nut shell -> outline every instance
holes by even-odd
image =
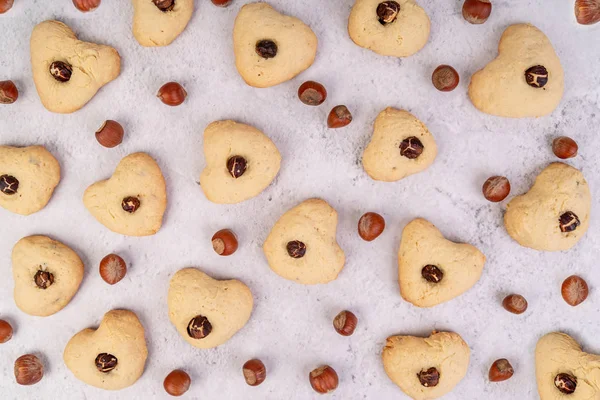
[[[465,0],[464,5],[463,3],[462,13],[465,20],[472,24],[482,24],[487,21],[491,13],[492,9],[492,5],[490,0]]]
[[[358,232],[361,238],[366,241],[372,241],[381,235],[385,228],[385,219],[380,215],[376,213],[372,212],[368,212],[363,215],[360,219],[358,223]]]
[[[230,5],[232,1],[233,0],[212,0],[212,3],[217,6],[222,7],[226,7]]]
[[[306,105],[315,106],[321,105],[327,98],[327,92],[324,86],[318,82],[312,81],[305,82],[299,87],[298,94],[299,99]]]
[[[589,293],[589,289],[586,281],[582,278],[576,275],[572,275],[567,278],[563,283],[561,287],[561,292],[562,296],[566,303],[572,306],[576,306],[580,304],[587,299]]]
[[[163,386],[166,392],[172,396],[180,396],[188,391],[191,383],[191,378],[185,371],[181,370],[174,370],[166,376],[165,380],[164,378]]]
[[[585,25],[591,25],[600,22],[600,0],[576,0],[575,5],[575,15],[578,23]]]
[[[79,11],[84,12],[89,12],[94,10],[100,6],[101,0],[73,0],[74,5]]]
[[[179,83],[175,82],[168,82],[159,89],[157,96],[164,104],[171,106],[177,106],[183,103],[187,97],[187,93],[183,87]]]
[[[243,366],[242,372],[245,380],[248,385],[253,386],[257,386],[261,384],[266,378],[266,368],[264,364],[261,360],[253,359],[246,362]]]
[[[512,294],[506,297],[505,297],[502,303],[503,307],[508,311],[514,314],[521,314],[527,310],[528,304],[526,300],[523,296],[516,294]]]
[[[0,14],[3,14],[8,11],[13,7],[14,0],[0,0]]]
[[[499,176],[494,176],[487,179],[482,188],[482,192],[484,196],[488,201],[493,202],[499,202],[505,199],[509,195],[511,188],[509,180],[505,177]]]
[[[222,229],[215,233],[211,239],[213,248],[216,253],[222,256],[228,256],[232,254],[236,251],[238,247],[238,243],[237,238],[234,232],[229,229]]]
[[[354,313],[350,311],[345,310],[341,312],[334,318],[333,323],[334,328],[340,335],[345,336],[351,336],[354,332],[357,326],[358,320]]]
[[[15,102],[18,98],[19,93],[17,88],[13,81],[8,80],[6,81],[0,81],[0,104],[11,104]]]
[[[454,90],[458,86],[460,79],[459,75],[456,70],[452,67],[448,65],[441,65],[436,68],[432,74],[432,82],[436,89],[440,91],[447,92]]]
[[[13,333],[13,329],[9,322],[0,319],[0,344],[8,342],[12,337]]]
[[[494,362],[490,368],[489,373],[489,380],[492,382],[499,382],[507,380],[511,378],[514,374],[514,370],[510,362],[506,359],[499,359]]]
[[[564,159],[568,159],[576,156],[578,152],[578,146],[576,142],[572,139],[566,136],[562,136],[553,140],[552,146],[553,152],[558,158]]]
[[[99,272],[103,280],[108,284],[113,285],[117,283],[125,277],[127,271],[127,267],[125,261],[119,256],[115,254],[109,254],[101,260],[99,268]]]
[[[117,122],[112,120],[107,120],[98,130],[95,134],[96,140],[103,146],[107,148],[112,148],[122,143],[122,141],[124,134],[124,130],[122,126]]]
[[[44,367],[40,360],[34,354],[27,354],[20,357],[15,361],[14,368],[14,372],[17,383],[21,385],[32,385],[38,383],[42,379],[44,372]]]
[[[328,128],[333,129],[345,127],[351,123],[353,118],[351,113],[345,105],[338,105],[331,110],[328,116],[327,122]]]
[[[310,383],[312,388],[317,392],[323,394],[332,392],[338,387],[339,381],[338,376],[336,372],[331,366],[326,365],[318,368],[310,372],[309,377]]]

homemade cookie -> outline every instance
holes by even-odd
[[[537,28],[529,24],[516,24],[508,27],[503,33],[499,45],[497,58],[472,76],[468,92],[472,102],[480,111],[497,116],[518,118],[523,117],[537,117],[549,114],[558,106],[564,91],[564,74],[560,61],[547,37]]]
[[[535,352],[536,376],[538,391],[541,400],[570,399],[577,400],[600,399],[600,356],[583,352],[580,345],[572,338],[564,333],[554,332],[544,336],[538,341]]]
[[[194,10],[194,0],[132,0],[134,9],[133,24],[133,33],[137,41],[143,46],[151,47],[160,46],[167,46],[172,42],[183,32],[191,18]]]
[[[400,291],[403,298],[414,305],[420,307],[431,307],[450,300],[464,293],[477,283],[482,273],[486,258],[477,248],[469,244],[461,244],[452,242],[444,238],[441,232],[432,223],[419,218],[412,221],[404,228],[398,254],[398,267]]]
[[[171,279],[168,294],[168,306],[170,319],[180,335],[192,346],[203,349],[213,348],[225,343],[241,329],[245,326],[249,319],[253,308],[253,297],[249,288],[243,283],[237,280],[216,280],[196,268],[186,268],[177,272]]]
[[[382,355],[384,368],[389,378],[414,400],[426,400],[437,399],[452,391],[455,387],[464,377],[468,369],[470,358],[470,349],[460,335],[450,332],[434,332],[427,338],[408,336],[392,336],[387,339]]]
[[[553,251],[567,250],[574,246],[585,234],[589,226],[591,203],[591,194],[587,183],[582,173],[578,170],[563,163],[552,163],[538,175],[532,188],[525,194],[514,198],[508,203],[504,219],[505,226],[510,236],[521,245],[527,247],[538,250]]]
[[[12,264],[14,284],[14,299],[17,306],[25,313],[35,316],[49,316],[61,310],[67,305],[78,290],[83,278],[84,268],[83,262],[75,252],[65,245],[46,236],[29,236],[18,241],[12,249]]]
[[[248,85],[261,88],[270,87],[291,79],[311,66],[316,56],[318,40],[313,31],[299,19],[281,14],[266,3],[260,2],[244,5],[237,16],[235,22],[233,35],[236,64],[237,70]]]
[[[275,145],[269,138],[256,128],[232,121],[220,121],[209,124],[204,133],[204,151],[206,162],[206,166],[200,177],[200,185],[206,196],[212,202],[224,204],[238,203],[258,195],[271,183],[276,176],[280,168],[281,156]]]
[[[337,278],[345,263],[345,257],[344,253],[336,241],[337,213],[326,201],[319,199],[310,199],[305,201],[288,211],[277,221],[263,245],[264,252],[270,267],[273,271],[282,277],[306,285],[327,283]]]
[[[60,21],[44,21],[36,26],[32,32],[30,46],[32,69],[34,81],[40,98],[45,108],[52,112],[61,113],[71,113],[83,107],[97,92],[104,85],[117,78],[120,73],[120,55],[113,47],[80,41],[69,27]]]
[[[107,390],[119,390],[133,385],[143,373],[148,353],[145,338],[145,331],[136,314],[130,311],[122,310],[112,310],[105,314],[98,329],[85,329],[73,336],[66,346],[64,351],[63,358],[66,365],[76,378],[92,386]]]
[[[130,236],[142,236],[153,235],[160,229],[167,202],[165,181],[159,166],[154,159],[145,153],[134,153],[123,158],[118,165],[112,177],[106,180],[95,183],[86,189],[83,199],[85,205],[89,212],[102,224],[114,232]]]
[[[385,56],[406,57],[416,53],[424,47],[428,40],[430,32],[430,21],[426,12],[413,0],[382,1],[378,0],[356,0],[350,14],[348,25],[348,31],[351,38],[357,45]]]
[[[29,215],[43,209],[49,201],[60,180],[60,165],[53,155],[42,146],[18,147],[0,146],[0,206],[12,212],[23,215]]]
[[[413,174],[423,171],[433,163],[437,154],[437,146],[435,140],[424,124],[409,112],[392,108],[387,108],[378,115],[375,121],[372,139],[364,151],[362,161],[364,169],[370,177],[376,180],[391,182],[399,180]]]

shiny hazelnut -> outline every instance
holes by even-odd
[[[44,372],[44,367],[40,360],[35,355],[27,354],[20,357],[15,361],[14,368],[14,372],[17,383],[21,385],[32,385],[38,383],[42,379]]]
[[[576,156],[578,152],[578,146],[576,142],[572,139],[566,136],[562,136],[553,140],[552,149],[555,155],[559,158],[564,159],[568,159]]]
[[[528,304],[526,300],[523,296],[516,294],[512,294],[506,297],[505,297],[502,303],[503,307],[508,311],[514,314],[521,314],[527,310]]]
[[[577,215],[571,211],[567,211],[560,215],[558,220],[559,224],[560,231],[564,233],[571,232],[575,230],[579,227],[581,223]]]
[[[78,10],[82,12],[87,12],[92,11],[99,7],[101,2],[101,0],[73,0],[73,3]]]
[[[488,201],[493,202],[499,202],[505,199],[509,195],[511,188],[509,180],[505,177],[499,176],[494,176],[487,179],[483,185],[482,190],[484,196]]]
[[[428,282],[437,284],[438,283],[443,279],[444,275],[443,271],[438,267],[434,265],[429,264],[427,265],[426,265],[422,268],[421,273],[422,277]]]
[[[111,285],[113,285],[123,279],[127,271],[127,267],[125,261],[119,256],[115,254],[109,254],[102,259],[100,263],[99,270],[100,275],[105,282]]]
[[[368,212],[362,216],[359,220],[358,225],[358,232],[361,238],[366,241],[371,241],[377,238],[384,231],[385,227],[385,222],[384,218],[380,215],[376,213],[372,212]]]
[[[117,357],[111,354],[107,353],[101,353],[97,355],[95,360],[95,364],[98,371],[106,374],[114,370],[118,366],[118,361]]]
[[[0,104],[11,104],[15,102],[18,98],[19,93],[17,88],[13,81],[8,80],[6,81],[0,81]]]
[[[128,196],[128,197],[123,198],[121,205],[123,210],[128,213],[132,214],[136,212],[141,206],[141,201],[136,197],[132,196]]]
[[[228,158],[226,165],[228,171],[233,178],[236,179],[242,176],[246,171],[248,167],[248,162],[243,156],[235,155]]]
[[[111,148],[115,147],[121,143],[124,135],[124,130],[122,126],[117,122],[112,120],[106,120],[103,124],[95,133],[96,140],[103,146],[107,148]]]
[[[14,1],[15,0],[0,0],[0,14],[3,14],[11,9],[13,5]]]
[[[376,9],[376,14],[380,23],[385,26],[386,25],[392,23],[396,20],[401,8],[399,3],[395,1],[385,1],[380,3]]]
[[[534,88],[542,88],[548,83],[549,75],[548,70],[544,66],[540,65],[536,65],[529,68],[525,71],[525,80],[528,85]]]
[[[197,315],[188,322],[187,332],[190,337],[194,339],[203,339],[209,335],[212,331],[212,325],[207,317],[201,315]]]
[[[568,395],[574,393],[577,387],[577,378],[570,374],[564,373],[560,373],[555,376],[554,383],[556,387],[560,392]]]
[[[416,159],[422,154],[424,150],[424,146],[422,142],[415,136],[411,136],[403,140],[400,144],[400,154],[405,157],[409,159]]]
[[[313,389],[317,392],[323,394],[333,392],[338,386],[339,381],[338,376],[335,370],[331,367],[326,365],[327,366],[322,366],[310,372],[309,377],[310,383]]]
[[[164,380],[163,385],[166,392],[172,396],[180,396],[188,391],[191,383],[191,379],[189,375],[184,371],[180,370],[174,370],[168,374]]]
[[[152,0],[156,7],[160,10],[164,12],[172,11],[175,6],[175,0]]]
[[[49,72],[54,79],[62,83],[68,82],[72,78],[73,69],[71,65],[67,63],[60,61],[55,61],[50,64],[49,68]]]
[[[510,362],[506,359],[499,359],[494,362],[490,368],[489,373],[489,380],[492,382],[498,382],[507,380],[511,378],[514,374],[514,370]]]
[[[561,287],[561,292],[562,296],[566,303],[572,306],[576,306],[580,304],[588,298],[589,289],[587,283],[584,279],[576,275],[572,275],[567,278],[563,283]]]
[[[356,328],[358,320],[356,316],[350,311],[344,310],[335,317],[333,321],[333,325],[336,332],[343,336],[351,336],[354,332]]]
[[[229,229],[222,229],[215,233],[212,238],[212,244],[214,251],[218,254],[222,256],[228,256],[232,254],[237,250],[238,246],[238,242],[235,233]]]
[[[436,89],[440,91],[447,92],[454,90],[458,85],[460,80],[459,75],[456,70],[452,67],[448,65],[439,65],[434,71],[432,75],[432,82]]]
[[[299,88],[298,92],[298,96],[302,102],[307,105],[313,106],[317,106],[322,104],[326,100],[327,96],[327,92],[324,86],[317,82],[311,81],[307,81],[302,84]]]
[[[222,7],[226,7],[230,5],[232,1],[233,0],[212,0],[212,3],[217,6]]]
[[[0,344],[8,342],[12,337],[13,333],[13,329],[9,322],[0,319]]]
[[[465,0],[462,10],[462,14],[465,20],[472,24],[482,24],[487,21],[491,13],[492,9],[492,5],[490,0]]]
[[[351,123],[353,118],[352,115],[346,106],[342,105],[338,105],[331,110],[328,116],[327,121],[328,128],[334,129],[339,128],[345,127]]]
[[[243,366],[242,372],[245,380],[248,385],[253,386],[257,386],[261,384],[266,378],[266,368],[264,364],[261,360],[253,359],[246,362]]]
[[[179,83],[175,82],[169,82],[162,86],[159,90],[157,96],[164,104],[171,106],[177,106],[183,103],[187,97],[187,93],[183,87]]]
[[[286,248],[287,251],[289,256],[293,258],[302,258],[306,254],[307,248],[306,244],[300,241],[295,240],[287,243]]]
[[[418,378],[422,386],[427,387],[434,387],[438,385],[440,378],[440,374],[436,367],[432,367],[425,370],[421,370],[417,375]]]
[[[255,50],[258,55],[264,59],[268,59],[276,57],[278,51],[278,47],[276,43],[269,39],[264,39],[258,41],[255,46]]]
[[[600,0],[576,0],[575,5],[575,15],[578,23],[585,25],[591,25],[600,22]]]

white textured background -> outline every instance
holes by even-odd
[[[139,46],[131,34],[132,6],[128,0],[105,0],[94,13],[80,14],[68,0],[16,0],[14,8],[0,17],[0,80],[13,79],[21,92],[17,104],[0,106],[0,145],[45,145],[60,161],[63,177],[46,209],[23,218],[0,208],[0,318],[8,319],[16,329],[13,340],[0,346],[0,399],[136,399],[167,398],[161,383],[170,370],[183,367],[193,378],[188,399],[316,399],[308,381],[308,372],[324,362],[334,366],[340,377],[339,389],[329,399],[407,399],[386,376],[379,356],[387,336],[394,334],[426,335],[433,329],[458,331],[472,348],[472,358],[467,376],[446,399],[537,399],[533,350],[539,336],[557,329],[573,335],[587,350],[600,352],[599,296],[600,222],[595,211],[587,234],[572,251],[550,254],[523,249],[509,238],[502,225],[504,205],[487,203],[479,189],[489,175],[502,174],[511,180],[514,195],[527,191],[537,173],[553,160],[550,141],[558,135],[570,135],[580,144],[580,155],[569,163],[583,170],[596,200],[600,194],[598,127],[600,123],[600,26],[582,27],[574,21],[572,0],[495,0],[491,19],[481,27],[467,24],[460,15],[462,1],[419,1],[433,20],[430,42],[419,54],[403,60],[379,56],[352,44],[345,27],[353,0],[271,0],[277,9],[307,21],[320,39],[316,63],[300,77],[271,89],[254,89],[244,84],[234,68],[231,34],[236,13],[245,1],[237,0],[227,9],[216,8],[208,0],[196,1],[196,11],[185,32],[169,47],[149,49]],[[495,57],[498,40],[508,24],[531,21],[550,37],[566,69],[566,92],[558,109],[549,118],[513,120],[478,113],[465,95],[470,75]],[[29,36],[36,23],[54,18],[69,24],[81,39],[116,46],[122,57],[122,76],[102,89],[86,107],[71,115],[52,114],[41,106],[30,74]],[[419,309],[400,299],[396,277],[396,254],[402,229],[413,217],[426,217],[449,238],[477,245],[489,257],[481,281],[463,296],[431,309]],[[255,125],[273,139],[283,156],[281,172],[275,182],[257,198],[232,206],[210,204],[196,183],[203,165],[202,131],[211,121],[228,118]],[[327,285],[304,287],[280,278],[269,270],[260,247],[278,216],[301,201],[314,195],[328,200],[340,213],[338,239],[348,258],[340,278]],[[169,322],[166,301],[169,279],[178,269],[195,265],[216,277],[241,279],[254,291],[255,307],[251,320],[231,341],[213,350],[196,350],[183,341]],[[157,159],[167,180],[169,202],[162,229],[154,237],[132,238],[111,233],[88,214],[81,199],[87,185],[110,176],[122,156],[145,150]],[[114,394],[90,387],[74,378],[61,359],[64,346],[77,331],[98,325],[104,313],[116,307],[136,311],[146,329],[149,357],[143,377],[133,386]],[[44,233],[73,247],[85,262],[86,272],[79,292],[64,310],[48,318],[31,317],[19,311],[12,300],[11,248],[21,237]],[[408,109],[427,124],[439,144],[439,157],[428,171],[395,183],[376,183],[363,172],[360,161],[377,113],[388,106]],[[42,381],[33,387],[19,387],[13,379],[13,361],[27,351],[42,355],[47,371]],[[103,282],[97,271],[100,259],[111,251],[122,255],[130,266],[126,279],[112,287]],[[574,309],[566,304],[559,293],[564,277],[580,273],[592,288],[588,300]],[[379,239],[367,244],[356,233],[357,219],[368,210],[385,216],[388,227]],[[113,150],[100,147],[93,134],[106,118],[121,121],[127,133],[123,144]],[[297,87],[308,78],[322,82],[330,93],[326,103],[316,109],[304,105],[296,98]],[[451,64],[461,73],[461,85],[452,93],[437,92],[430,83],[431,72],[439,64]],[[232,257],[221,258],[214,253],[209,242],[214,231],[230,226],[239,236],[240,248]],[[173,79],[182,83],[190,95],[183,106],[167,108],[153,96],[162,84]],[[257,388],[247,387],[240,372],[243,363],[254,356],[263,359],[268,369],[267,381]],[[353,337],[338,336],[330,322],[341,309],[354,310],[360,323]],[[347,104],[355,119],[346,129],[327,130],[325,122],[328,111],[337,104]],[[507,357],[516,369],[513,379],[502,383],[488,383],[487,370],[494,359]],[[510,292],[522,293],[529,301],[529,311],[518,317],[501,308],[501,299]]]

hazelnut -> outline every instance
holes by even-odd
[[[201,315],[197,315],[188,322],[187,332],[190,337],[194,339],[202,339],[208,336],[212,331],[212,325],[206,317]]]
[[[600,21],[600,0],[576,0],[575,5],[575,15],[578,23],[585,25],[589,25],[594,24]]]
[[[0,319],[0,344],[8,342],[12,337],[13,333],[13,331],[12,327],[9,322]]]
[[[164,380],[163,385],[164,388],[167,393],[172,396],[180,396],[188,391],[191,383],[191,379],[189,375],[184,371],[180,370],[174,370],[168,374]]]
[[[78,10],[82,12],[87,12],[92,11],[99,7],[101,2],[101,0],[73,0],[73,3]]]
[[[358,320],[356,316],[350,311],[344,310],[335,317],[333,321],[333,325],[337,333],[343,336],[351,336],[354,332],[356,328]]]
[[[118,359],[114,355],[107,353],[101,353],[96,356],[95,363],[96,367],[100,372],[104,373],[108,373],[116,368],[118,363]]]
[[[287,243],[286,248],[287,251],[289,256],[293,258],[303,258],[306,252],[306,246],[303,242],[295,240]]]
[[[103,146],[107,148],[111,148],[115,147],[121,143],[124,135],[124,131],[122,126],[118,122],[111,120],[106,120],[103,124],[95,133],[96,140]]]
[[[6,195],[13,195],[17,193],[19,185],[18,179],[13,176],[4,174],[0,176],[0,192]]]
[[[422,277],[427,281],[433,283],[438,283],[443,279],[444,275],[443,271],[441,269],[434,265],[427,265],[422,268],[421,273]]]
[[[13,81],[8,80],[6,81],[0,81],[0,104],[11,104],[15,102],[18,98],[19,93],[17,88]]]
[[[514,374],[514,370],[510,362],[506,359],[499,359],[494,362],[490,368],[489,373],[489,380],[492,382],[498,382],[507,380],[511,378]]]
[[[261,384],[266,378],[266,368],[264,364],[261,360],[253,359],[246,362],[243,366],[243,370],[242,370],[244,378],[247,384],[251,386],[257,386]]]
[[[559,225],[561,232],[566,233],[574,231],[580,225],[580,221],[577,215],[570,211],[563,213],[559,218]]]
[[[124,198],[121,205],[123,210],[129,213],[133,213],[137,211],[140,208],[141,204],[140,200],[136,197],[129,196]]]
[[[113,285],[122,280],[125,275],[127,271],[127,267],[125,261],[119,256],[115,254],[109,254],[102,259],[100,263],[99,270],[100,275],[105,282],[111,285]]]
[[[352,122],[352,115],[348,109],[345,105],[338,105],[331,110],[328,116],[327,120],[327,124],[329,128],[333,129],[340,128],[344,127],[348,125]]]
[[[530,86],[534,88],[543,88],[547,84],[549,75],[547,69],[543,66],[537,65],[529,68],[525,71],[525,77],[526,83]]]
[[[278,49],[277,44],[273,41],[268,39],[264,39],[257,42],[255,46],[255,50],[258,55],[263,58],[268,59],[273,58],[277,55]]]
[[[173,10],[173,9],[175,5],[175,0],[152,0],[156,7],[160,9],[161,11],[166,12]]]
[[[465,0],[462,10],[462,14],[465,20],[472,24],[482,24],[487,21],[491,13],[492,9],[492,5],[490,0]]]
[[[577,385],[577,379],[575,376],[565,373],[560,373],[556,375],[554,380],[554,384],[559,391],[565,394],[571,394],[575,392]]]
[[[487,179],[483,185],[482,190],[484,196],[488,201],[493,202],[499,202],[505,199],[509,195],[511,188],[509,180],[505,177],[499,176],[494,176]]]
[[[309,375],[310,384],[315,391],[322,394],[329,393],[335,390],[338,386],[339,381],[338,376],[335,370],[331,367],[326,365],[327,366],[322,366],[311,371]]]
[[[157,96],[164,104],[171,106],[177,106],[183,103],[187,97],[187,93],[183,87],[179,83],[175,82],[168,82],[159,89]]]
[[[585,301],[588,296],[589,290],[587,283],[584,279],[576,275],[572,275],[567,278],[563,283],[561,288],[561,292],[562,296],[566,303],[572,306],[576,306],[580,304]]]
[[[212,244],[214,251],[218,254],[222,256],[228,256],[232,254],[237,250],[238,246],[238,242],[235,233],[229,229],[222,229],[215,233],[212,238]]]
[[[212,3],[217,6],[222,7],[226,7],[230,5],[232,1],[233,0],[212,0]]]
[[[49,69],[50,74],[54,77],[54,79],[58,81],[63,83],[69,81],[71,78],[73,70],[71,65],[61,61],[55,61],[50,64]]]
[[[376,213],[372,212],[368,212],[363,215],[359,220],[358,225],[358,232],[361,238],[366,241],[371,241],[377,238],[384,231],[385,227],[385,222],[384,218],[380,215]]]
[[[376,10],[376,12],[379,22],[384,26],[395,21],[400,10],[400,4],[395,1],[384,1],[379,4]]]
[[[230,157],[227,161],[227,168],[231,176],[236,179],[242,176],[245,172],[247,168],[247,162],[245,158],[238,155]]]
[[[439,383],[440,376],[439,372],[434,366],[426,370],[421,370],[417,375],[418,378],[422,386],[427,387],[436,387]]]
[[[505,297],[502,303],[503,307],[508,311],[514,314],[521,314],[527,310],[528,304],[526,300],[523,296],[516,294],[512,294],[506,297]]]
[[[439,65],[434,71],[432,75],[432,82],[436,89],[440,91],[447,92],[454,90],[458,85],[460,80],[459,75],[455,69],[451,66],[447,65]]]
[[[564,159],[568,159],[576,156],[578,152],[578,146],[576,142],[572,139],[566,136],[562,136],[553,140],[552,149],[555,155],[559,158]]]
[[[419,157],[422,153],[424,151],[424,147],[421,141],[416,137],[412,136],[403,140],[400,145],[400,154],[405,157],[409,159],[415,159]]]
[[[44,290],[51,286],[54,282],[54,275],[48,271],[38,270],[34,276],[34,281],[37,287]]]
[[[13,5],[14,1],[15,0],[0,0],[0,14],[3,14],[11,9]]]
[[[298,92],[298,96],[302,102],[307,105],[313,106],[317,106],[322,104],[326,100],[327,96],[327,92],[324,86],[317,82],[311,81],[307,81],[302,84],[299,88]]]
[[[14,372],[17,383],[21,385],[32,385],[38,383],[42,379],[44,372],[44,367],[40,360],[35,355],[27,354],[20,357],[15,361],[14,368]]]

